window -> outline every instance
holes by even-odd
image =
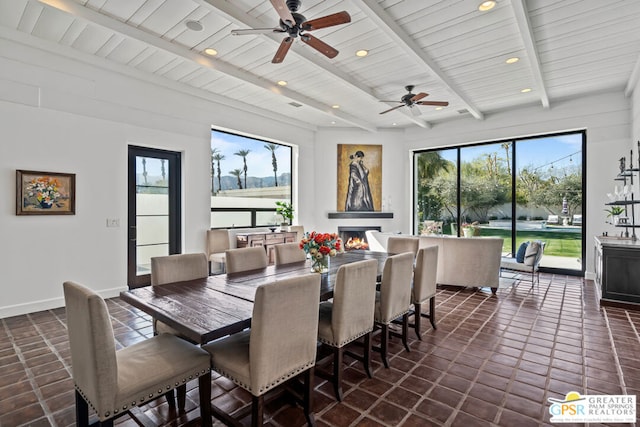
[[[415,203],[414,232],[418,234],[443,233],[458,236],[467,235],[498,236],[504,239],[503,253],[514,253],[523,241],[541,240],[546,242],[541,268],[567,274],[584,274],[584,242],[584,168],[586,132],[570,132],[560,134],[532,137],[414,152],[414,197]]]
[[[211,228],[244,227],[266,226],[280,224],[284,219],[275,213],[276,201],[292,202],[292,147],[282,144],[212,129],[211,138]]]

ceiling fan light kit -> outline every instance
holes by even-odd
[[[324,55],[329,58],[334,58],[339,52],[334,48],[308,33],[308,32],[320,29],[343,24],[351,22],[351,16],[345,11],[336,13],[319,18],[313,19],[308,21],[302,14],[296,13],[301,5],[301,0],[270,0],[271,4],[277,12],[280,18],[279,27],[273,28],[232,30],[231,34],[236,35],[278,33],[284,33],[288,34],[282,41],[272,60],[272,63],[282,63],[295,38],[299,37],[301,41],[307,44]]]

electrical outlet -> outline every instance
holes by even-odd
[[[110,228],[116,228],[120,226],[120,222],[118,218],[107,218],[106,222],[106,226]]]

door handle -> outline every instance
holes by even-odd
[[[130,226],[129,229],[129,240],[133,242],[137,240],[137,231],[136,226]]]

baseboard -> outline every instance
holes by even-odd
[[[59,297],[55,298],[28,302],[26,303],[0,307],[0,319],[42,311],[63,307],[65,306],[64,297]],[[111,298],[119,296],[120,292],[127,290],[126,286],[121,288],[117,288],[102,290],[98,292],[103,298]]]

